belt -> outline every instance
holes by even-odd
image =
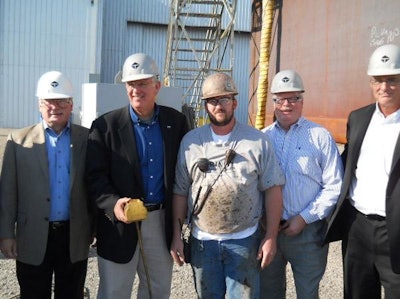
[[[151,204],[147,203],[149,204],[145,204],[145,206],[148,212],[151,212],[156,210],[160,210],[165,208],[165,205],[161,203],[162,204]]]
[[[366,218],[370,220],[379,221],[384,221],[387,219],[385,218],[387,217],[376,214],[365,214],[361,212],[356,209],[354,209],[358,212],[357,213]]]
[[[68,224],[69,226],[69,221],[50,221],[49,224],[51,229],[54,230],[60,229],[66,227]]]

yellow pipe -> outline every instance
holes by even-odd
[[[258,129],[262,129],[265,123],[266,103],[268,92],[268,83],[269,61],[270,57],[271,37],[272,29],[273,25],[274,7],[274,0],[263,0],[262,15],[262,24],[260,46],[259,69],[259,75],[257,91],[257,113],[256,117],[255,126]]]

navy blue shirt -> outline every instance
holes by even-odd
[[[130,105],[130,115],[133,122],[133,128],[135,132],[137,148],[140,157],[141,171],[144,187],[145,196],[144,201],[146,203],[162,203],[164,200],[164,155],[163,142],[160,125],[158,119],[159,110],[156,104],[153,118],[148,121],[142,121]]]

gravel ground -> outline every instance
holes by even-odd
[[[331,244],[328,259],[328,265],[320,286],[320,299],[329,299],[342,298],[342,266],[339,241]],[[173,272],[173,277],[171,291],[171,299],[187,299],[196,298],[191,269],[189,265],[185,265],[181,267],[174,267]],[[0,254],[0,298],[5,299],[18,298],[19,290],[17,281],[15,275],[15,262],[12,260],[4,259]],[[93,249],[89,259],[87,276],[85,284],[89,294],[88,298],[96,298],[98,282],[97,260],[95,251]],[[286,297],[292,299],[296,298],[292,275],[288,269],[287,283],[288,287]],[[137,284],[137,278],[132,294],[132,298],[136,298]]]
[[[342,267],[340,246],[340,242],[335,242],[330,245],[327,268],[320,286],[320,299],[329,299],[342,298]],[[191,269],[189,265],[185,265],[181,267],[174,267],[173,272],[173,277],[171,291],[171,299],[187,299],[196,298]],[[15,260],[5,259],[0,253],[0,299],[5,299],[18,298],[19,290],[18,284],[15,273]],[[97,259],[95,250],[93,248],[89,258],[86,285],[88,295],[87,298],[96,298],[98,282]],[[292,275],[288,268],[287,283],[287,299],[296,298]],[[1,164],[8,129],[0,129],[0,166]],[[136,298],[137,284],[136,278],[132,294],[132,298]]]

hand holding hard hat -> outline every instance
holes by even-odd
[[[125,205],[124,209],[124,213],[126,218],[129,222],[134,222],[141,221],[145,219],[146,219],[148,212],[142,201],[139,199],[130,199]]]

